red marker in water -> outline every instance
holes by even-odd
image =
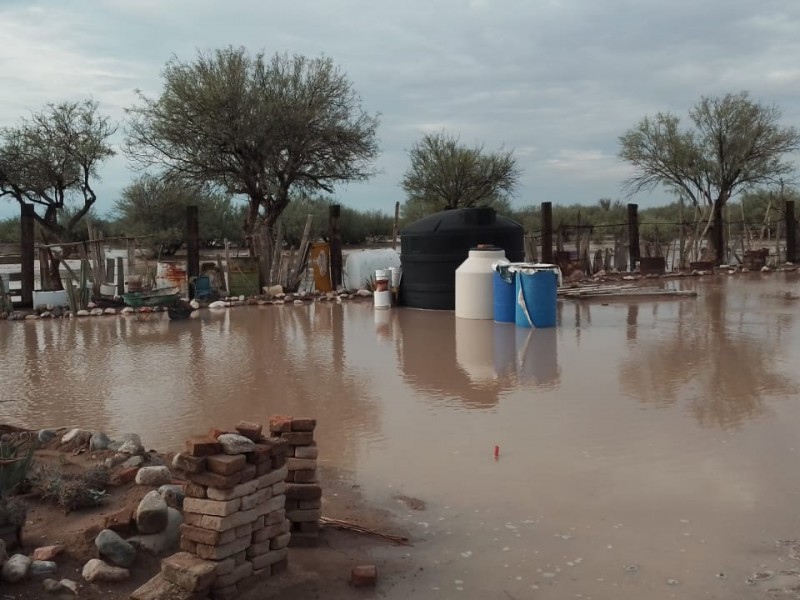
[[[495,459],[499,458],[499,446],[497,445],[495,445],[494,450],[494,455]]]

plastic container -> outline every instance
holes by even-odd
[[[557,319],[556,311],[557,305],[557,289],[559,277],[558,266],[546,264],[533,264],[531,265],[517,265],[516,270],[516,306],[515,321],[517,326],[526,328],[535,327],[540,328],[555,327]]]
[[[391,307],[391,291],[375,291],[373,295],[374,301],[374,309],[387,309]]]
[[[390,284],[391,280],[391,271],[388,269],[379,269],[375,271],[374,283],[375,281],[375,292],[382,292],[389,291]]]
[[[391,272],[391,285],[392,289],[397,289],[400,285],[401,280],[401,276],[402,270],[398,267],[393,267],[388,270]]]
[[[515,285],[516,273],[513,271],[507,274],[510,275],[510,282],[500,273],[495,271],[493,277],[493,317],[495,322],[500,323],[514,323],[516,318]]]
[[[493,246],[471,249],[467,258],[455,271],[455,315],[459,318],[492,320],[494,316],[493,263],[506,260],[505,252],[501,249]]]
[[[399,289],[399,304],[409,307],[440,310],[453,310],[455,306],[455,271],[468,257],[470,250],[481,244],[487,244],[503,249],[509,261],[515,262],[524,261],[524,229],[520,224],[497,214],[491,207],[473,207],[443,211],[426,217],[401,230],[402,282]]]

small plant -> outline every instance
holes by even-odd
[[[16,438],[8,434],[0,438],[0,498],[4,498],[17,491],[19,487],[25,484],[32,465],[35,447],[31,437],[25,433]]]
[[[19,529],[24,525],[27,514],[27,508],[19,499],[0,497],[0,529],[12,528]]]
[[[77,510],[99,506],[106,498],[105,488],[111,478],[108,469],[102,466],[96,466],[80,474],[68,474],[59,472],[50,467],[42,467],[37,470],[32,477],[33,493],[44,501],[53,503],[64,509],[66,513]]]

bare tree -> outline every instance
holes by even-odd
[[[420,212],[419,207],[424,207],[424,212],[496,203],[506,206],[518,183],[520,174],[512,151],[501,151],[485,154],[483,146],[469,147],[460,144],[458,137],[441,132],[426,135],[411,148],[409,155],[411,164],[404,176],[402,186],[408,197],[404,210],[406,214]]]
[[[18,126],[3,128],[0,132],[0,197],[4,196],[21,203],[32,203],[43,210],[37,211],[35,218],[46,234],[61,242],[70,241],[79,222],[90,211],[97,198],[93,183],[99,179],[99,166],[114,153],[109,141],[117,127],[105,116],[99,113],[97,101],[87,100],[80,102],[66,102],[48,105],[27,119],[23,118]],[[66,213],[65,208],[70,200],[77,202],[77,208]]]
[[[679,116],[661,113],[652,118],[645,118],[635,127],[620,137],[620,157],[635,167],[635,174],[624,183],[630,195],[662,185],[689,199],[697,206],[709,206],[711,213],[706,231],[713,222],[713,242],[719,263],[725,258],[722,211],[727,202],[737,193],[761,185],[773,185],[795,170],[792,163],[783,160],[785,155],[800,149],[800,136],[795,128],[780,126],[781,110],[775,106],[767,106],[751,100],[746,92],[718,97],[703,97],[689,113],[694,129],[681,129]]]
[[[279,54],[267,59],[262,52],[251,56],[246,49],[230,47],[197,55],[191,63],[172,58],[163,71],[164,87],[160,96],[152,99],[140,94],[141,105],[127,109],[130,117],[126,147],[128,155],[142,167],[157,167],[164,176],[217,186],[228,193],[245,195],[248,199],[245,234],[264,233],[265,242],[261,249],[263,275],[269,272],[271,261],[271,239],[276,221],[290,201],[290,190],[332,192],[336,183],[363,180],[373,175],[370,165],[378,153],[376,135],[379,119],[361,109],[361,100],[343,72],[327,57],[311,59],[302,56]]]

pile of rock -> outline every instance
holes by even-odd
[[[291,523],[291,538],[290,545],[294,547],[317,547],[321,514],[321,488],[317,481],[317,465],[318,449],[313,437],[317,420],[308,418],[295,418],[283,415],[271,417],[269,424],[271,433],[288,444],[289,450],[286,496],[286,505],[287,517]]]
[[[255,578],[266,578],[283,570],[287,567],[290,523],[286,518],[285,497],[289,444],[282,439],[262,436],[262,425],[242,422],[236,428],[236,433],[213,432],[209,435],[194,437],[187,441],[187,450],[175,456],[173,465],[182,471],[188,481],[184,486],[184,523],[181,527],[181,552],[162,561],[162,573],[132,594],[132,598],[187,598],[209,594],[215,599],[231,599],[239,596],[242,588]]]

